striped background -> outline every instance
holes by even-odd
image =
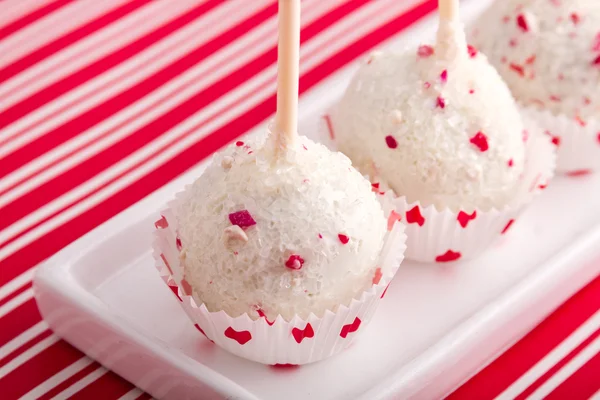
[[[146,398],[150,397],[57,338],[41,319],[32,294],[31,279],[35,265],[111,217],[167,183],[234,138],[269,117],[275,109],[276,3],[272,0],[4,0],[0,2],[0,396],[4,398]],[[600,278],[595,279],[523,339],[460,388],[450,397],[484,399],[499,396],[506,398],[590,398],[600,387]],[[434,11],[435,0],[303,0],[303,19],[300,91],[306,92],[352,60]]]

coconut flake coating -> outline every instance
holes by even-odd
[[[397,194],[425,205],[434,204],[437,208],[468,211],[475,208],[486,209],[503,206],[511,200],[516,185],[524,169],[525,147],[523,141],[523,126],[515,102],[508,89],[483,55],[465,44],[454,58],[438,57],[433,46],[425,46],[400,54],[374,53],[356,74],[341,101],[332,111],[331,117],[337,142],[341,151],[348,155],[364,172],[386,182]]]
[[[347,305],[371,286],[377,269],[377,263],[387,226],[383,211],[369,183],[352,167],[349,159],[340,153],[334,153],[304,137],[299,137],[297,143],[281,158],[274,158],[271,141],[257,138],[237,142],[216,155],[207,170],[187,190],[175,210],[182,246],[180,256],[183,262],[185,279],[192,287],[195,300],[206,305],[209,311],[224,311],[233,317],[247,313],[254,320],[264,315],[271,322],[279,315],[288,321],[296,315],[306,318],[312,313],[320,317],[327,310],[335,311],[340,304]]]
[[[584,122],[593,117],[600,118],[600,0],[563,0],[559,1],[541,0],[497,0],[479,19],[471,31],[471,41],[483,51],[505,80],[518,101],[523,104],[549,110],[556,115],[561,113]]]

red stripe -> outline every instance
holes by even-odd
[[[110,198],[31,243],[0,262],[0,267],[11,266],[4,275],[0,276],[0,284],[7,282],[59,250],[93,228],[136,202],[169,181],[225,144],[248,130],[268,117],[274,109],[276,103],[273,96],[193,146],[180,155]],[[435,0],[429,0],[398,17],[355,42],[312,70],[300,80],[301,93],[307,90],[336,70],[387,38],[400,31],[411,23],[416,21],[435,9]]]
[[[598,353],[578,370],[561,384],[544,399],[546,400],[582,399],[590,399],[599,390],[600,376],[600,353]]]
[[[32,287],[32,283],[31,281],[27,283],[0,300],[0,307],[2,306],[26,290]],[[1,245],[0,248],[2,247]]]
[[[552,376],[565,365],[569,362],[586,347],[596,338],[600,336],[600,329],[598,329],[590,336],[569,353],[562,359],[541,376],[532,384],[525,390],[514,399],[517,400],[521,399],[524,400],[528,397],[543,384]],[[599,378],[600,376],[600,370],[599,372]]]
[[[89,365],[56,386],[41,396],[36,399],[39,400],[47,400],[51,399],[72,385],[85,377],[96,370],[102,366],[98,362],[94,362]]]
[[[130,58],[168,35],[193,21],[224,2],[224,0],[210,0],[197,6],[191,10],[116,51],[101,58],[70,75],[54,83],[25,99],[13,105],[0,114],[0,129],[10,124],[41,106],[109,69]]]
[[[40,19],[62,7],[74,1],[75,0],[56,0],[26,15],[25,15],[0,29],[0,40],[5,38],[15,32]]]
[[[275,46],[236,71],[196,94],[176,107],[117,143],[88,159],[72,169],[43,184],[0,209],[0,214],[7,216],[0,222],[0,230],[42,206],[48,202],[91,178],[153,140],[188,117],[251,78],[272,64],[276,61],[277,51]],[[307,41],[334,22],[349,14],[369,0],[357,0],[344,4],[305,27],[302,33],[302,42]],[[90,111],[89,113],[98,119],[105,109],[113,108],[115,112],[124,107],[123,103]],[[240,35],[246,32],[245,24],[235,29],[234,35]],[[159,85],[158,79],[149,78],[139,85],[150,82],[154,85]],[[136,86],[122,94],[132,94]],[[269,12],[276,12],[276,6],[269,7]],[[186,62],[180,68],[185,69],[191,65]],[[175,76],[183,71],[179,70],[170,72]],[[201,55],[206,53],[202,51],[195,51],[189,55],[197,53]],[[62,132],[71,129],[57,128]],[[44,193],[41,199],[39,193]],[[128,99],[128,103],[134,100]],[[47,138],[49,134],[41,139]]]
[[[35,300],[31,298],[1,318],[0,319],[0,346],[2,346],[17,336],[37,323],[41,321],[41,316],[39,313]]]
[[[448,397],[450,399],[462,399],[467,398],[490,399],[496,397],[558,345],[600,308],[600,275],[567,301],[526,336]]]
[[[10,399],[17,398],[23,395],[55,374],[59,372],[84,356],[81,352],[77,350],[64,341],[59,341],[35,356],[30,360],[9,373],[0,380],[0,391],[5,399]]]
[[[75,400],[79,399],[84,400],[96,400],[117,399],[135,388],[135,386],[114,373],[110,371],[81,390],[73,395],[69,400]]]
[[[49,329],[47,329],[21,346],[5,356],[4,358],[0,359],[0,368],[1,368],[20,355],[51,335],[52,331]]]
[[[39,62],[60,50],[103,28],[152,1],[153,0],[132,0],[123,5],[71,31],[43,46],[0,69],[0,83],[6,80]]]

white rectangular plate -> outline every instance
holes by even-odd
[[[56,332],[72,344],[157,398],[307,399],[393,398],[438,398],[448,393],[524,334],[562,302],[600,272],[600,263],[589,262],[600,254],[600,175],[556,180],[497,245],[477,260],[449,265],[425,265],[409,262],[403,264],[373,320],[348,351],[327,361],[292,369],[277,369],[240,359],[217,348],[196,331],[154,269],[150,246],[153,224],[160,209],[173,194],[201,173],[203,164],[69,246],[40,267],[35,278],[36,295],[42,314]],[[342,92],[354,68],[350,66],[304,97],[301,103],[302,133],[313,137],[322,111]],[[407,45],[426,34],[431,36],[434,26],[430,18],[402,36],[387,44],[395,47]],[[466,14],[475,13],[483,5],[471,1]]]

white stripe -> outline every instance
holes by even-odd
[[[512,383],[508,388],[497,397],[498,400],[513,399],[525,390],[539,378],[588,338],[588,337],[600,327],[600,311],[597,311],[565,339],[517,380]]]
[[[29,269],[10,281],[6,284],[0,286],[0,300],[6,297],[32,280],[34,273],[34,269]]]
[[[33,288],[29,288],[24,291],[16,296],[0,307],[0,318],[4,317],[4,316],[29,300],[33,298]]]
[[[102,366],[97,369],[84,377],[53,397],[52,396],[52,400],[64,400],[68,399],[76,393],[78,392],[107,373],[109,371]]]
[[[34,400],[45,394],[50,390],[71,377],[95,361],[87,357],[83,357],[49,378],[28,392],[21,399],[30,399]]]
[[[598,337],[566,364],[543,384],[533,393],[527,399],[543,399],[584,365],[597,354],[600,352],[600,337]]]
[[[0,28],[2,28],[27,14],[28,14],[44,6],[54,0],[6,0],[0,3]],[[0,52],[0,58],[2,55]]]
[[[5,344],[0,348],[0,360],[1,360],[8,355],[39,335],[49,329],[48,325],[45,321],[41,321],[36,324],[20,334]]]
[[[3,129],[5,139],[23,131],[27,132],[16,139],[0,147],[0,156],[9,153],[49,131],[131,87],[197,47],[203,44],[237,23],[244,17],[243,13],[233,13],[235,6],[239,10],[243,3],[232,1],[203,16],[192,23],[168,36],[134,57],[95,77],[89,81],[36,110],[25,118],[19,120]],[[0,186],[0,191],[13,184],[30,170],[26,170],[22,173],[12,174],[2,179]],[[218,20],[218,26],[210,29],[211,34],[205,34],[209,27],[215,26]],[[33,125],[50,116],[53,116],[37,126]],[[258,0],[257,4],[264,3],[270,0]],[[82,98],[91,94],[88,99]],[[58,111],[67,106],[66,110]]]
[[[50,168],[44,168],[42,172],[0,197],[0,206],[7,204],[33,188],[38,186],[106,148],[168,111],[187,99],[246,63],[254,57],[275,44],[275,36],[268,35],[269,31],[275,32],[277,19],[273,18],[266,23],[262,24],[231,46],[214,54],[197,67],[192,68],[133,105],[128,107],[86,132],[42,156],[41,159],[49,162],[63,154],[67,154],[82,144],[94,139],[137,113],[143,112],[136,119],[99,141]],[[53,204],[48,204],[0,232],[0,243],[21,232],[29,226],[31,221],[36,221],[54,212],[63,206],[63,202],[59,201]],[[148,106],[172,93],[176,94],[173,98],[153,109]],[[261,36],[269,38],[261,44],[252,46],[252,52],[244,51],[254,40]],[[210,68],[223,66],[210,73]],[[30,165],[37,166],[38,160]],[[309,23],[311,19],[307,18],[305,23]],[[30,174],[31,166],[26,170]],[[234,58],[237,51],[240,55]],[[23,176],[21,171],[18,178]]]
[[[10,361],[10,362],[0,368],[0,380],[5,376],[37,355],[60,340],[59,336],[52,334],[36,344]]]
[[[135,388],[133,389],[124,395],[119,398],[118,400],[134,400],[138,397],[142,395],[144,392],[141,390],[137,388]]]
[[[600,400],[600,390],[599,390],[589,399],[592,400]]]
[[[3,40],[1,48],[6,56],[0,61],[0,68],[30,52],[74,29],[118,6],[123,0],[84,1],[76,1],[61,7],[47,15],[21,29]]]
[[[59,51],[29,68],[5,81],[0,88],[0,96],[2,103],[0,110],[5,109],[70,74],[75,72],[109,54],[128,45],[141,37],[146,35],[160,26],[176,18],[190,9],[197,4],[192,0],[182,0],[175,2],[167,2],[163,1],[151,2],[106,27]]]
[[[53,207],[57,206],[56,202],[68,202],[74,198],[82,195],[82,191],[86,194],[140,159],[154,151],[167,141],[176,143],[173,147],[151,159],[142,166],[69,209],[33,229],[6,246],[0,252],[0,259],[4,258],[61,224],[73,218],[104,199],[111,196],[125,186],[164,163],[199,140],[213,129],[219,127],[248,109],[271,94],[274,86],[274,78],[268,89],[256,93],[252,92],[259,82],[263,82],[266,74],[274,75],[275,67],[274,66],[247,82],[237,89],[210,105],[208,109],[212,108],[226,100],[240,97],[240,91],[247,87],[253,95],[252,99],[246,101],[242,107],[238,106],[227,111],[226,114],[209,124],[203,126],[191,135],[183,139],[177,137],[182,134],[181,129],[185,127],[207,113],[206,109],[195,115],[127,158],[107,169],[93,179],[89,181],[52,202]],[[407,6],[387,5],[382,1],[368,4],[378,12],[380,6],[386,6],[386,13],[373,12],[377,17],[356,26],[356,15],[344,18],[348,27],[352,27],[355,31],[341,37],[337,43],[327,43],[327,48],[308,62],[304,62],[301,67],[303,72],[320,62],[337,49],[344,47],[352,36],[361,36],[373,27],[393,18],[397,14],[394,9]],[[241,109],[240,113],[232,115],[232,111]],[[215,125],[217,120],[221,125]],[[340,29],[331,27],[327,29]]]

